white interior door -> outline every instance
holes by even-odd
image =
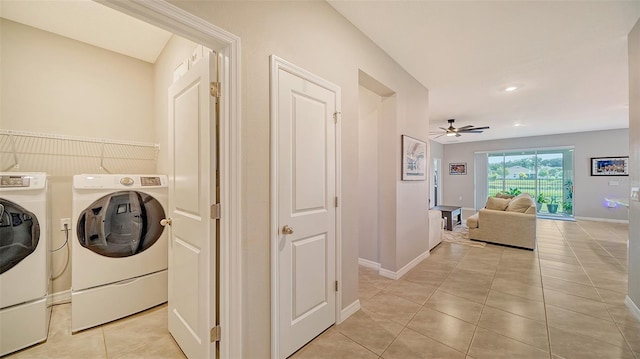
[[[168,317],[169,330],[187,357],[195,359],[215,357],[215,347],[210,338],[210,333],[215,324],[216,287],[215,262],[216,239],[215,220],[211,219],[211,205],[215,203],[215,119],[215,98],[210,95],[210,84],[215,81],[215,54],[205,50],[205,55],[169,88],[169,161],[170,165],[169,188],[169,215],[171,219],[170,227]]]
[[[336,124],[335,120],[339,90],[327,88],[303,73],[293,73],[278,68],[275,78],[277,90],[276,137],[277,204],[275,225],[277,246],[276,292],[277,304],[277,346],[276,355],[283,358],[290,355],[334,323],[336,319],[336,161]]]

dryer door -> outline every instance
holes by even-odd
[[[77,223],[77,237],[80,244],[94,252],[107,257],[126,257],[135,255],[142,252],[153,245],[160,237],[164,229],[160,224],[160,220],[165,219],[165,213],[159,201],[147,194],[135,191],[120,191],[102,197],[93,203],[80,214]]]
[[[36,250],[40,236],[40,227],[36,215],[17,204],[4,198],[0,198],[0,274],[4,273],[12,268]]]

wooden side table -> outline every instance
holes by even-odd
[[[461,207],[453,206],[436,206],[430,209],[442,211],[442,218],[446,218],[446,224],[445,229],[452,231],[454,225],[461,224]],[[455,222],[453,221],[455,216]]]

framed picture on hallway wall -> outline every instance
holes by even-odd
[[[402,135],[402,180],[409,181],[417,181],[426,180],[426,142],[404,135]]]
[[[467,173],[467,163],[449,163],[449,174],[452,175],[466,175]]]

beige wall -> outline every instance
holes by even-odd
[[[30,131],[99,138],[155,142],[152,106],[153,82],[151,64],[34,28],[2,19],[2,102],[0,127],[4,129]]]
[[[444,145],[443,180],[444,191],[443,204],[459,206],[465,208],[474,208],[474,151],[496,151],[568,146],[575,146],[574,155],[574,213],[576,217],[623,221],[627,220],[628,212],[625,207],[609,208],[604,205],[604,198],[623,198],[628,196],[629,177],[599,177],[590,175],[590,157],[619,156],[627,156],[629,149],[629,131],[625,129],[598,131],[541,136],[516,138],[491,141],[482,141],[465,143],[449,144]],[[448,175],[448,163],[467,162],[467,175]],[[464,217],[475,211],[464,211]],[[618,182],[613,186],[609,181]]]
[[[360,182],[359,189],[359,258],[374,262],[379,263],[378,253],[379,249],[378,209],[378,193],[379,189],[378,180],[378,147],[378,129],[382,108],[382,97],[365,87],[360,86],[359,91],[359,176]]]
[[[342,284],[343,308],[358,299],[357,283],[358,233],[359,224],[358,213],[358,71],[362,70],[395,91],[398,124],[387,136],[394,144],[390,155],[400,159],[400,134],[404,133],[424,140],[427,133],[427,90],[325,2],[226,2],[172,1],[175,5],[239,36],[242,42],[242,177],[243,209],[242,218],[243,302],[244,332],[243,345],[245,358],[264,358],[269,356],[270,346],[269,180],[269,55],[274,54],[338,85],[342,90],[342,226]],[[426,202],[419,192],[427,190],[427,182],[401,187],[404,203],[398,203],[398,208],[424,213],[424,220],[407,233],[424,232],[422,236],[426,238]],[[387,169],[398,182],[400,166]],[[403,251],[412,245],[410,238],[403,241]],[[417,191],[414,197],[405,195],[404,190]]]
[[[629,35],[628,41],[629,61],[629,125],[630,183],[631,187],[640,187],[640,21],[638,21]],[[628,275],[628,295],[635,305],[636,309],[640,307],[640,201],[630,201],[629,216],[629,252]]]
[[[0,128],[5,129],[99,138],[152,142],[156,139],[153,118],[153,72],[151,64],[4,19],[0,19],[2,56],[0,68],[2,93],[0,111]],[[71,218],[71,176],[76,173],[51,157],[41,156],[31,156],[28,161],[21,161],[19,171],[45,171],[52,175],[49,179],[49,190],[51,195],[52,245],[56,249],[65,242],[65,233],[58,229],[60,218]],[[52,255],[53,272],[58,278],[53,281],[53,293],[71,289],[71,274],[65,248]],[[84,167],[80,164],[75,167],[87,172],[99,172],[97,167]]]

